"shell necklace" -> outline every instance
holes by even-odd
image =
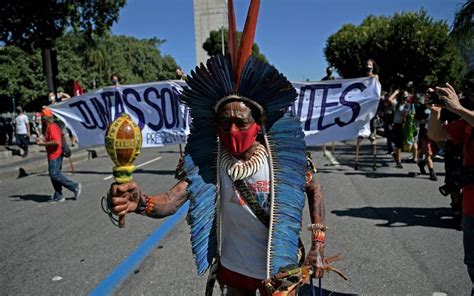
[[[225,169],[232,181],[241,180],[249,177],[253,175],[262,168],[268,155],[266,149],[263,145],[259,143],[254,153],[250,159],[246,161],[242,161],[238,160],[231,156],[227,149],[221,149],[220,161],[220,165]]]

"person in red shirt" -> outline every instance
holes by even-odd
[[[36,143],[39,145],[45,146],[47,152],[48,164],[48,169],[52,184],[55,191],[50,200],[54,202],[63,202],[65,199],[62,193],[62,188],[63,186],[74,193],[73,199],[77,199],[81,192],[81,184],[74,182],[66,177],[61,173],[63,157],[62,154],[62,133],[58,125],[54,121],[53,113],[48,109],[44,107],[42,114],[43,126],[45,129],[44,141],[40,137]]]
[[[432,111],[432,115],[428,123],[428,135],[433,141],[452,140],[454,144],[463,144],[463,168],[474,168],[474,110],[470,110],[465,108],[460,104],[458,96],[452,85],[446,84],[446,87],[437,87],[436,91],[440,96],[442,103],[441,105],[428,105]],[[471,296],[474,294],[474,181],[462,188],[462,197],[463,219],[462,225],[463,231],[463,242],[465,255],[464,259],[472,284]],[[445,108],[461,117],[461,119],[454,121],[443,126],[440,121],[441,108]],[[466,82],[465,94],[468,99],[474,100],[474,77]]]

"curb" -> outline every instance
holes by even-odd
[[[48,168],[48,163],[46,158],[46,154],[44,154],[44,158],[34,160],[24,163],[18,164],[14,164],[4,169],[0,169],[0,180],[16,179],[28,176],[34,174],[38,174],[43,172],[47,172]],[[74,164],[97,157],[105,153],[105,147],[101,146],[96,146],[98,147],[93,147],[76,150],[73,150],[71,158]],[[66,165],[70,162],[64,158],[63,163]]]

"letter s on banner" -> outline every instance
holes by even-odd
[[[152,123],[148,119],[147,126],[154,131],[156,131],[160,130],[163,126],[163,113],[159,105],[150,100],[152,99],[151,94],[154,93],[157,99],[162,99],[160,95],[160,92],[154,87],[148,87],[144,92],[144,101],[156,111],[158,119],[158,123],[156,124]]]
[[[360,112],[361,108],[359,103],[350,101],[346,101],[345,98],[348,93],[354,89],[359,89],[362,93],[366,88],[366,86],[362,83],[355,83],[353,84],[348,86],[342,93],[340,97],[340,101],[341,105],[346,106],[352,109],[352,115],[351,119],[347,122],[345,122],[341,121],[339,117],[335,118],[335,123],[336,121],[337,125],[341,127],[349,124],[355,121]]]

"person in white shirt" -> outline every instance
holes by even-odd
[[[29,139],[31,135],[28,117],[25,115],[21,106],[17,106],[16,110],[18,114],[15,118],[15,126],[16,142],[19,147],[24,151],[22,157],[25,158],[28,156],[28,151]]]

